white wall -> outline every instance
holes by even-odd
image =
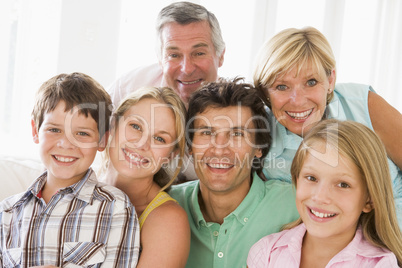
[[[159,10],[173,1],[171,0],[154,0],[150,1],[128,0],[9,0],[0,2],[0,34],[2,38],[0,45],[0,126],[0,145],[2,154],[36,155],[36,148],[31,140],[30,119],[34,93],[43,82],[58,73],[80,71],[90,75],[107,87],[118,77],[136,67],[156,62],[155,45],[155,21]],[[402,0],[355,0],[351,1],[339,0],[199,0],[194,2],[202,4],[214,13],[220,22],[226,45],[225,61],[219,72],[224,77],[244,76],[250,81],[255,56],[264,41],[286,27],[300,27],[311,25],[322,31],[328,38],[333,48],[337,60],[338,82],[353,82],[371,84],[379,94],[400,111],[402,110]]]

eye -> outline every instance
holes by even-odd
[[[277,85],[276,88],[277,90],[282,91],[286,90],[287,88],[287,86],[285,85]]]
[[[241,131],[232,131],[231,135],[235,137],[244,137],[244,133]]]
[[[198,56],[202,56],[207,54],[203,52],[202,52],[197,52],[196,55]]]
[[[317,80],[315,79],[311,79],[307,81],[307,85],[311,87],[315,86],[317,84]]]
[[[179,58],[179,55],[174,53],[170,54],[168,54],[168,58],[173,58],[174,59]]]
[[[62,132],[60,130],[60,129],[55,128],[52,128],[48,129],[49,132],[58,133]]]
[[[77,135],[82,136],[90,136],[88,133],[84,132],[78,132]]]
[[[164,138],[157,136],[152,137],[157,141],[162,143],[166,143],[165,139],[162,139]]]
[[[349,184],[345,182],[342,182],[338,184],[339,187],[344,188],[350,188],[350,185]]]
[[[130,124],[131,127],[136,130],[141,131],[141,127],[137,124],[133,123],[134,124]]]
[[[203,135],[209,136],[214,134],[211,133],[213,132],[209,130],[206,130],[199,132]]]
[[[306,176],[306,179],[309,181],[315,182],[318,180],[313,176]]]

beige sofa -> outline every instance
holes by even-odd
[[[24,159],[16,157],[2,156],[0,154],[0,200],[12,195],[25,191],[31,184],[44,170],[43,166],[39,160],[29,159]]]
[[[39,159],[30,159],[18,157],[12,157],[8,156],[0,155],[0,201],[10,196],[24,191],[32,184],[35,179],[45,171],[45,168]],[[95,171],[99,170],[101,162],[101,157],[99,153],[98,153],[92,166]]]

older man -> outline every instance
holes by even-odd
[[[190,253],[186,267],[246,267],[246,260],[250,247],[263,236],[279,231],[282,225],[297,219],[298,215],[295,204],[295,194],[290,184],[275,180],[265,181],[258,176],[263,168],[262,161],[268,152],[270,141],[267,116],[263,103],[252,86],[236,80],[229,82],[214,82],[204,86],[190,97],[187,118],[187,133],[188,143],[193,159],[195,170],[199,180],[184,183],[172,187],[170,194],[187,212],[191,230],[191,242]]]
[[[204,7],[200,5],[188,2],[175,2],[163,8],[158,15],[156,28],[158,36],[157,40],[158,44],[158,53],[159,64],[155,64],[142,68],[137,68],[114,82],[108,91],[112,98],[114,105],[116,105],[130,92],[144,86],[167,86],[172,88],[179,94],[183,101],[187,104],[190,94],[200,87],[202,82],[207,81],[215,81],[218,77],[218,68],[222,66],[224,60],[225,46],[221,33],[219,23],[214,14],[209,11]]]

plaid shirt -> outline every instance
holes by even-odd
[[[59,267],[101,267],[104,263],[104,267],[135,267],[139,256],[139,228],[137,216],[134,208],[125,194],[116,188],[98,182],[92,169],[89,169],[85,177],[75,184],[58,191],[47,204],[38,196],[46,182],[47,172],[41,175],[29,188],[26,192],[8,198],[0,203],[0,267],[25,267],[45,265],[53,265]]]

